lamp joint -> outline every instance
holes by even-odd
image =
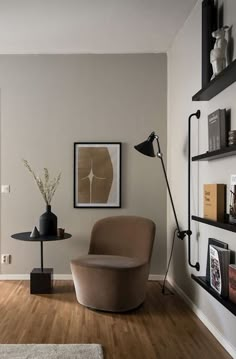
[[[179,239],[183,240],[187,234],[188,237],[189,236],[191,236],[192,232],[191,230],[186,230],[184,231],[178,231],[177,236]]]
[[[186,235],[186,231],[178,231],[177,236],[179,239],[183,240],[184,239]]]

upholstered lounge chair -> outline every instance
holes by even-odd
[[[150,220],[145,218],[132,216],[118,216],[114,217],[109,217],[98,221],[92,229],[89,254],[71,261],[71,268],[77,299],[80,304],[94,309],[115,312],[121,312],[130,310],[136,308],[143,303],[145,297],[146,285],[148,278],[150,261],[155,233],[155,224]]]

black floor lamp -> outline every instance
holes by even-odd
[[[191,233],[192,235],[191,226],[191,191],[190,193],[191,185],[191,118],[195,116],[199,119],[200,117],[200,109],[197,112],[190,115],[188,119],[188,229],[181,232],[179,225],[177,216],[173,200],[169,184],[163,159],[163,154],[162,154],[158,135],[156,135],[154,131],[150,135],[147,140],[133,147],[136,149],[136,150],[145,155],[151,157],[158,157],[161,161],[163,171],[171,203],[173,211],[177,229],[177,237],[183,240],[187,235],[188,239],[188,264],[194,268],[198,271],[200,270],[200,265],[197,261],[195,265],[191,263]],[[157,143],[157,154],[155,154],[153,143],[155,139]]]

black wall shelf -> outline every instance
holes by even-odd
[[[223,222],[215,221],[200,217],[192,215],[192,220],[199,222],[216,227],[229,231],[234,232],[236,232],[236,224],[231,224],[225,221],[226,222]]]
[[[222,298],[207,282],[206,279],[206,277],[196,276],[192,274],[191,276],[194,281],[195,281],[210,294],[233,314],[236,315],[236,304],[233,303],[227,299]]]
[[[214,97],[229,86],[236,81],[236,60],[235,60],[218,75],[212,80],[210,81],[208,85],[203,88],[192,97],[193,102],[194,101],[207,101],[213,98]]]
[[[226,147],[222,149],[214,151],[208,152],[192,157],[192,161],[208,161],[225,157],[236,155],[236,146],[234,145],[232,146]]]

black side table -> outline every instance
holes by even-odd
[[[30,236],[31,232],[23,232],[17,233],[12,235],[11,237],[18,240],[28,241],[35,242],[40,242],[40,252],[41,264],[41,268],[35,268],[31,271],[30,276],[30,294],[47,294],[52,292],[53,287],[52,283],[53,268],[44,268],[43,261],[43,242],[52,241],[62,240],[70,238],[72,234],[65,233],[63,238],[56,236],[40,236],[36,238],[31,238]]]

